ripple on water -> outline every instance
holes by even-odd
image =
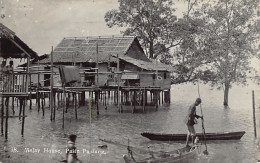
[[[17,147],[21,149],[25,147],[33,147],[42,149],[47,147],[65,150],[67,141],[67,136],[73,132],[78,136],[76,144],[78,149],[83,150],[83,149],[103,152],[103,154],[97,153],[89,154],[83,153],[79,153],[79,158],[85,162],[96,162],[100,163],[104,162],[119,163],[123,161],[122,155],[127,154],[127,150],[125,146],[114,145],[105,143],[98,139],[103,138],[116,141],[126,145],[129,139],[130,145],[147,149],[158,151],[163,150],[170,151],[184,146],[184,142],[167,142],[151,141],[141,136],[140,133],[146,131],[150,132],[171,133],[186,133],[186,127],[183,122],[184,117],[186,116],[189,105],[198,97],[197,90],[197,86],[192,84],[186,84],[184,85],[174,85],[171,91],[171,104],[161,106],[156,112],[154,108],[147,108],[146,114],[140,113],[132,114],[130,110],[120,114],[114,105],[109,105],[107,110],[100,104],[100,116],[96,117],[96,110],[92,108],[92,117],[89,116],[90,110],[85,106],[78,109],[78,120],[74,119],[74,112],[71,107],[65,115],[65,129],[62,129],[62,110],[58,109],[55,122],[49,122],[50,112],[47,108],[43,119],[41,111],[37,113],[37,109],[35,106],[32,111],[26,110],[27,117],[25,123],[25,135],[22,139],[20,135],[21,127],[21,121],[14,118],[9,120],[9,136],[8,141],[4,141],[4,138],[0,139],[0,161],[7,162],[33,162],[38,159],[41,162],[54,162],[65,156],[65,151],[62,155],[41,153],[39,154],[30,154],[22,152],[15,154],[10,151],[10,147]],[[194,160],[194,162],[219,162],[223,163],[236,162],[254,162],[260,158],[258,145],[260,143],[254,139],[254,135],[252,115],[252,105],[251,92],[245,87],[236,87],[230,91],[230,109],[224,109],[222,105],[222,100],[223,92],[212,89],[207,85],[200,85],[200,92],[202,100],[202,106],[205,123],[206,132],[247,131],[240,141],[219,141],[207,142],[209,156],[202,155]],[[195,128],[197,132],[202,132],[200,119]],[[103,144],[109,145],[106,149],[101,149],[97,147]],[[198,107],[197,114],[201,114]],[[90,119],[93,124],[90,126]]]

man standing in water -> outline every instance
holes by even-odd
[[[81,163],[81,162],[77,157],[77,153],[79,152],[76,148],[75,144],[77,136],[73,134],[71,134],[70,136],[69,134],[68,146],[67,144],[66,155],[66,160],[63,161],[66,161],[68,163]]]
[[[188,130],[188,132],[186,140],[186,147],[191,147],[188,145],[189,139],[190,134],[191,136],[193,145],[195,140],[196,134],[194,127],[194,123],[195,124],[197,123],[195,118],[201,118],[202,120],[203,116],[196,115],[196,105],[197,107],[200,103],[201,105],[201,99],[199,98],[197,98],[194,104],[192,104],[189,108],[188,113],[184,121],[187,126]]]

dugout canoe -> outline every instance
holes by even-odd
[[[190,162],[196,157],[199,152],[200,154],[201,147],[199,146],[194,146],[196,147],[191,147],[191,148],[187,150],[188,149],[184,147],[184,148],[179,149],[169,152],[154,154],[151,156],[147,158],[142,159],[138,159],[133,156],[129,155],[124,155],[123,157],[126,163],[159,163],[157,162],[164,163],[171,163],[182,162],[182,163],[186,162]]]
[[[166,141],[185,141],[187,136],[187,134],[169,134],[155,133],[143,132],[145,133],[141,133],[141,135],[151,140]],[[206,133],[205,136],[207,141],[210,140],[237,140],[241,139],[241,138],[245,133],[245,131],[241,131],[237,132],[226,132],[210,133]],[[196,135],[198,136],[200,140],[204,140],[204,136],[203,133],[197,133]]]

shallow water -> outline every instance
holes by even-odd
[[[101,138],[118,142],[127,145],[129,140],[130,145],[145,149],[149,146],[150,150],[157,151],[163,150],[170,151],[184,146],[184,142],[167,142],[151,141],[141,136],[140,133],[146,131],[150,132],[171,133],[186,133],[186,127],[183,121],[189,106],[198,96],[197,86],[192,84],[184,84],[180,85],[173,85],[171,92],[171,105],[161,105],[157,112],[153,107],[147,108],[147,113],[138,113],[132,114],[130,110],[124,110],[124,113],[119,113],[115,105],[110,104],[107,110],[100,104],[101,108],[99,117],[96,116],[96,110],[91,110],[86,106],[78,108],[78,119],[75,121],[73,109],[69,109],[65,116],[65,130],[62,129],[62,109],[58,109],[55,123],[50,121],[50,111],[46,109],[44,118],[41,112],[38,113],[36,107],[31,110],[27,108],[26,113],[28,116],[25,121],[25,137],[20,136],[21,128],[21,121],[17,118],[9,118],[9,132],[7,141],[1,135],[0,144],[0,162],[37,162],[41,163],[54,162],[64,159],[67,140],[67,135],[73,133],[78,136],[76,143],[77,149],[79,150],[78,157],[84,162],[96,162],[100,163],[115,162],[124,162],[122,156],[127,153],[127,147],[105,143],[99,140]],[[215,141],[207,142],[207,146],[209,155],[200,155],[192,162],[205,162],[222,163],[237,162],[254,163],[260,160],[260,148],[259,139],[255,139],[254,136],[252,105],[252,90],[255,89],[257,123],[258,135],[260,135],[259,125],[260,109],[259,89],[257,92],[255,85],[245,87],[235,86],[231,89],[229,103],[230,108],[223,108],[223,91],[213,90],[207,85],[200,84],[200,92],[206,132],[219,132],[246,131],[246,134],[240,140],[234,141]],[[197,132],[201,132],[201,123],[199,122],[195,127]],[[97,146],[107,144],[108,148],[99,148]],[[196,114],[201,114],[198,106]],[[93,117],[90,119],[90,111]],[[32,149],[29,152],[25,149]],[[92,150],[92,154],[88,153]]]

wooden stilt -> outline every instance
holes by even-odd
[[[12,111],[13,115],[15,115],[14,104],[14,100],[15,100],[13,96],[11,100],[12,100]]]
[[[77,120],[77,93],[74,93],[73,96],[74,100],[72,101],[74,101],[74,105],[75,117]]]
[[[134,89],[134,94],[133,101],[134,107],[132,112],[134,113],[136,108],[136,91]]]
[[[95,92],[96,96],[95,98],[96,98],[95,102],[96,100],[97,113],[98,116],[99,114],[99,98],[98,100],[99,95],[99,91],[97,91]]]
[[[157,110],[158,108],[158,94],[156,89],[154,93],[155,99],[155,106]]]
[[[46,106],[45,93],[43,91],[42,96],[44,106]]]
[[[143,109],[143,113],[145,113],[145,92],[144,94],[145,90],[145,88],[142,92],[142,101]]]
[[[150,91],[150,101],[153,102],[153,94],[151,90]]]
[[[41,99],[42,106],[42,110],[44,110],[44,100],[43,102],[44,97],[44,93],[42,93],[42,101]]]
[[[106,102],[107,98],[107,94],[105,90],[105,98],[104,96],[105,100],[104,99],[105,103],[105,110],[107,110],[107,100]]]
[[[63,100],[64,96],[63,98],[64,95],[61,91],[60,96],[60,106],[63,107],[64,107],[63,104]]]
[[[22,124],[22,132],[21,130],[22,137],[24,135],[24,131],[25,117],[25,104],[24,106],[25,99],[21,100],[23,101],[23,111]]]
[[[120,111],[122,114],[123,111],[122,106],[124,103],[124,94],[121,90],[121,96],[120,107]]]
[[[23,104],[22,98],[19,98],[19,104],[20,102],[19,107],[20,105],[19,114],[19,121],[20,119],[22,114]]]
[[[6,106],[6,116],[5,129],[5,137],[7,140],[8,134],[8,123],[9,109],[9,97],[7,97],[5,102]]]
[[[38,112],[40,111],[40,93],[37,88],[37,100]]]
[[[43,99],[42,100],[42,108],[43,118],[45,115],[45,111]]]
[[[64,130],[64,123],[65,113],[65,109],[67,109],[67,104],[65,103],[67,103],[66,99],[65,86],[63,86],[63,94],[64,98],[62,99],[64,99],[64,103],[62,113],[62,127]]]
[[[256,139],[257,136],[256,124],[255,111],[255,102],[254,91],[252,91],[252,100],[253,112],[253,116],[254,130],[254,135]]]
[[[161,100],[160,95],[161,91],[159,89],[158,94],[158,100],[159,106],[161,104]]]
[[[164,91],[162,89],[162,94],[161,95],[162,99],[161,100],[163,105],[164,101],[164,97],[163,94],[164,96]]]
[[[70,93],[68,92],[66,97],[66,92],[65,94],[66,104],[66,108],[65,112],[66,114],[70,103]],[[64,89],[65,89],[65,88],[64,87]]]
[[[31,78],[31,74],[29,74],[29,82],[30,84],[29,85],[30,89],[29,98],[30,103],[29,106],[30,104],[29,108],[31,111],[32,107],[32,89],[31,84],[32,86]]]
[[[60,107],[60,94],[61,93],[57,92],[57,111]]]
[[[1,135],[5,134],[4,133],[4,97],[1,97]]]
[[[81,105],[84,106],[85,106],[85,97],[86,99],[85,95],[85,91],[84,90],[81,94]]]

